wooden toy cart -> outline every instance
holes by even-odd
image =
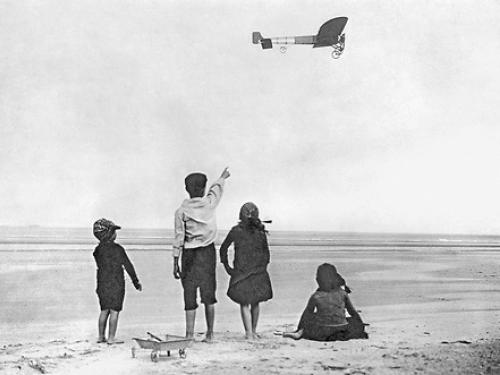
[[[153,362],[157,362],[162,357],[169,357],[171,351],[178,350],[180,358],[186,358],[186,349],[191,346],[194,340],[192,339],[187,339],[182,336],[170,335],[166,334],[164,340],[148,332],[150,339],[133,338],[142,349],[152,349],[150,356]],[[135,358],[136,354],[136,348],[132,347],[132,357]],[[162,355],[162,352],[166,353],[166,355]]]

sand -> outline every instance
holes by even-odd
[[[263,304],[259,328],[262,338],[254,341],[245,341],[237,306],[225,297],[227,278],[219,266],[218,273],[219,284],[215,339],[211,344],[202,343],[204,325],[202,309],[198,313],[196,325],[197,334],[195,344],[187,350],[187,358],[181,359],[177,352],[153,364],[148,350],[137,350],[136,358],[132,358],[131,349],[135,344],[131,337],[147,337],[145,332],[182,334],[184,327],[179,287],[170,276],[170,259],[163,253],[149,253],[147,262],[137,251],[129,254],[140,270],[158,256],[158,267],[143,275],[145,290],[143,294],[135,293],[129,284],[125,309],[120,318],[119,337],[125,340],[124,344],[111,346],[95,343],[97,311],[95,297],[90,292],[72,316],[64,309],[41,313],[53,317],[44,319],[16,320],[8,310],[9,320],[0,322],[0,373],[11,374],[164,374],[392,374],[500,374],[500,283],[498,276],[500,252],[494,249],[407,249],[403,250],[317,249],[305,254],[301,251],[275,248],[270,269],[275,295],[273,300]],[[335,263],[354,291],[351,296],[366,323],[370,339],[327,343],[302,340],[296,341],[272,334],[276,330],[292,329],[314,287],[314,268],[323,261]],[[13,293],[7,299],[21,306]],[[153,287],[160,279],[166,288]],[[74,272],[76,264],[69,264],[68,268]],[[55,298],[58,294],[53,291],[46,294]],[[173,294],[163,298],[170,287]]]

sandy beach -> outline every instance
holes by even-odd
[[[140,294],[128,284],[125,306],[120,318],[118,334],[125,344],[110,346],[96,343],[97,299],[95,295],[95,269],[90,251],[3,251],[4,260],[0,274],[3,300],[0,327],[0,372],[7,374],[138,374],[174,373],[179,374],[318,374],[327,373],[350,374],[500,374],[500,283],[498,277],[500,253],[496,248],[439,247],[373,247],[288,246],[274,245],[272,249],[271,275],[275,297],[262,305],[259,327],[262,339],[245,342],[238,307],[225,296],[228,278],[218,264],[218,303],[216,307],[215,341],[210,344],[202,343],[204,324],[203,310],[198,310],[195,344],[187,350],[187,358],[181,359],[177,352],[153,364],[148,350],[137,350],[133,359],[130,350],[136,346],[133,337],[147,337],[146,332],[183,335],[184,320],[180,286],[171,275],[170,251],[148,250],[128,250],[145,290]],[[351,298],[368,326],[369,339],[327,343],[286,339],[273,333],[277,330],[292,330],[315,286],[314,273],[317,266],[324,262],[334,263],[352,288]]]
[[[382,1],[364,0],[238,1],[0,0],[0,375],[164,375],[337,374],[341,375],[500,374],[500,175],[497,171],[500,157],[500,0]],[[182,284],[173,277],[172,248],[204,246],[215,240],[217,249],[237,223],[243,224],[229,236],[247,267],[234,267],[235,289],[269,293],[269,284],[261,266],[268,260],[262,233],[251,233],[264,223],[268,234],[273,298],[261,304],[256,339],[246,341],[241,313],[249,327],[248,309],[242,309],[226,295],[230,279],[221,263],[217,263],[214,341],[202,342],[206,328],[203,305],[196,310],[195,339],[182,359],[178,350],[153,362],[150,350],[141,349],[134,338],[185,336],[186,328]],[[316,289],[316,269],[323,263],[333,263],[352,291],[350,299],[365,323],[369,339],[340,342],[296,341],[275,333],[294,331],[309,299]],[[113,238],[118,226],[117,240],[132,262],[141,284],[125,275],[126,290],[116,337],[120,344],[108,345],[98,331],[100,307],[96,289],[95,246]],[[101,297],[119,297],[119,301],[102,301],[103,307],[120,306],[123,291],[118,263],[129,265],[120,248],[99,252]],[[328,310],[343,320],[341,308],[332,309],[333,293],[324,297]],[[192,274],[205,261],[195,261]]]

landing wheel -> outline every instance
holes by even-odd
[[[332,53],[331,55],[333,59],[337,59],[340,58],[340,57],[342,53],[341,51],[335,49]]]
[[[187,355],[185,349],[179,349],[179,354],[180,358],[181,358],[185,359]]]
[[[287,51],[287,47],[285,46],[281,46],[280,48],[280,52],[282,53],[286,53]]]
[[[332,45],[333,49],[332,54],[332,58],[337,59],[341,56],[344,50],[345,46],[346,45],[342,42]]]

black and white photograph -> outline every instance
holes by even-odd
[[[333,374],[346,375],[500,374],[500,2],[496,0],[252,0],[0,0],[0,375],[66,374],[177,375]]]

